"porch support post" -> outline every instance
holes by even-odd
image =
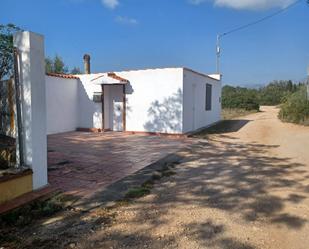
[[[126,86],[127,85],[123,84],[123,131],[126,131]]]
[[[104,119],[105,115],[105,107],[104,103],[105,105],[104,101],[105,102],[104,98],[105,100],[104,95],[104,84],[101,85],[102,91],[101,99],[102,103],[102,132],[104,132],[105,128],[105,117]]]

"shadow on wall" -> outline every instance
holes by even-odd
[[[114,103],[113,112],[113,130],[116,131],[123,131],[123,110],[122,103]],[[132,108],[129,103],[129,99],[127,97],[126,99],[126,117],[129,118],[132,112]]]
[[[123,131],[124,127],[123,126],[123,117],[124,113],[123,104],[123,86],[121,85],[111,85],[109,87],[111,91],[110,97],[111,99],[111,107],[109,108],[111,121],[111,126],[114,131]],[[128,96],[129,95],[133,94],[134,90],[131,84],[129,83],[125,85],[125,92]],[[126,115],[128,116],[132,109],[129,105],[127,96],[126,99]]]
[[[126,94],[130,94],[130,95],[134,93],[134,90],[130,82],[126,84],[126,89],[125,90]]]
[[[78,118],[78,123],[77,127],[81,127],[90,128],[94,127],[93,120],[93,114],[96,112],[94,103],[90,98],[88,95],[84,85],[81,80],[78,80],[78,100],[79,98],[78,109],[79,109],[77,114]],[[97,116],[98,118],[98,113]]]
[[[22,81],[29,81],[29,76],[28,74],[24,75],[24,72],[29,72],[30,68],[30,63],[24,63],[22,64],[23,70],[18,69],[19,75],[19,79],[21,86],[20,92],[20,96],[21,104],[20,104],[22,116],[21,120],[21,124],[23,132],[23,138],[24,142],[23,147],[23,154],[24,152],[23,158],[27,164],[32,163],[32,152],[33,151],[29,150],[27,139],[28,137],[29,139],[29,134],[31,127],[31,123],[29,119],[31,115],[31,89],[28,89]],[[23,58],[23,53],[18,54],[19,67],[21,67],[21,63],[25,60],[27,60]],[[16,128],[16,134],[18,134],[18,125],[16,122],[15,130]],[[20,155],[17,155],[17,156],[16,160],[20,160]],[[18,123],[17,116],[15,118]]]
[[[123,112],[122,103],[114,103],[113,112],[113,130],[116,131],[122,131],[123,129]]]
[[[181,89],[179,88],[176,93],[172,94],[170,97],[166,97],[162,102],[156,101],[152,102],[150,107],[148,110],[148,116],[150,120],[144,124],[144,130],[151,132],[172,132],[170,131],[178,132],[182,132],[182,98],[183,94]]]

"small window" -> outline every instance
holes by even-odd
[[[205,106],[206,111],[210,111],[212,107],[212,85],[210,84],[206,84],[206,108]]]
[[[102,102],[102,92],[94,92],[93,95],[93,100],[95,103],[99,103]]]

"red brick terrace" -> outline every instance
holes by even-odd
[[[154,136],[142,135],[131,135],[113,132],[101,133],[71,132],[48,136],[48,152],[49,182],[53,186],[59,187],[64,193],[80,197],[89,197],[114,182],[137,171],[171,153],[175,152],[189,144],[189,140],[184,138],[175,138]]]

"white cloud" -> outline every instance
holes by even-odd
[[[139,23],[138,22],[136,19],[123,16],[117,16],[115,20],[116,20],[116,22],[123,24],[131,25],[135,25]]]
[[[117,0],[101,0],[102,4],[108,8],[113,9],[114,9],[119,5],[119,1]]]
[[[265,10],[273,8],[283,8],[297,1],[295,0],[212,0],[216,6],[234,8],[234,9],[245,10]],[[205,2],[209,1],[211,0],[189,0],[190,4],[198,5]]]

